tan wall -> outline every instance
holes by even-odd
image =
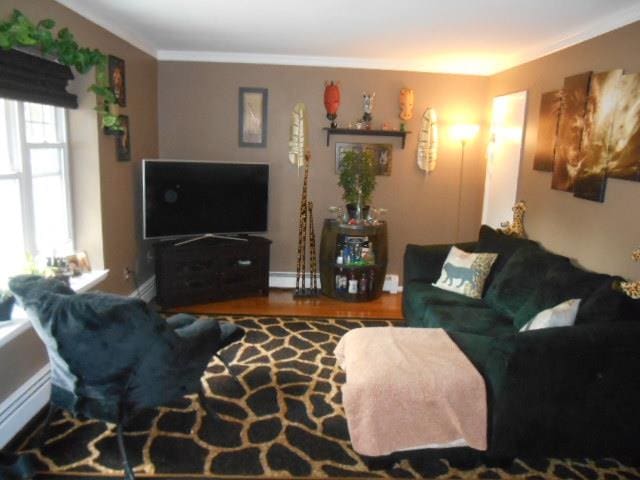
[[[160,62],[159,71],[160,153],[163,158],[199,159],[235,162],[270,162],[269,230],[266,234],[272,241],[271,271],[295,271],[299,202],[303,175],[287,161],[290,114],[297,101],[307,104],[312,162],[309,183],[309,197],[314,203],[315,225],[318,241],[323,218],[329,215],[328,206],[343,204],[335,170],[335,142],[393,143],[392,173],[390,177],[378,177],[378,185],[373,197],[373,205],[388,208],[390,260],[388,272],[402,274],[402,253],[407,243],[453,242],[455,234],[460,160],[460,144],[449,140],[446,127],[455,122],[482,123],[486,114],[488,78],[468,76],[349,69],[178,62]],[[323,98],[324,80],[341,81],[342,102],[338,114],[338,123],[345,124],[362,116],[361,97],[362,90],[375,91],[374,125],[386,121],[398,127],[398,99],[400,88],[407,86],[415,90],[414,119],[409,122],[406,148],[402,150],[398,139],[379,137],[333,137],[329,148],[322,128],[327,126]],[[238,90],[240,86],[269,88],[267,148],[238,148]],[[479,137],[466,148],[462,212],[462,239],[476,238],[480,220],[484,175],[483,145]],[[435,107],[440,117],[442,138],[438,168],[428,177],[416,167],[415,153],[421,114],[429,106]]]
[[[525,143],[518,190],[518,197],[527,201],[528,208],[525,219],[525,225],[530,237],[541,241],[547,248],[574,258],[586,267],[598,271],[632,277],[640,277],[640,266],[630,260],[630,251],[640,243],[640,224],[637,211],[640,201],[640,183],[613,179],[607,179],[605,202],[601,204],[576,198],[569,193],[550,190],[551,173],[534,171],[532,167],[537,137],[537,129],[540,98],[542,93],[562,87],[564,77],[591,70],[598,72],[622,67],[627,72],[640,72],[640,58],[637,54],[637,47],[640,43],[640,23],[636,23],[575,46],[491,77],[490,84],[491,96],[527,89],[529,93]]]
[[[48,363],[48,357],[44,345],[33,329],[29,328],[14,338],[0,349],[0,365],[2,365],[2,371],[0,385],[0,404],[4,401],[28,380],[40,371]]]
[[[99,158],[99,176],[100,194],[99,203],[102,207],[102,247],[105,267],[111,270],[109,277],[100,285],[100,289],[117,293],[130,293],[134,288],[133,282],[124,280],[123,270],[126,266],[137,271],[140,283],[153,274],[153,266],[147,259],[146,253],[148,246],[143,243],[140,216],[140,170],[141,158],[158,156],[157,69],[158,64],[155,59],[105,30],[52,0],[0,0],[0,16],[7,17],[15,7],[36,22],[44,18],[52,18],[57,22],[56,28],[68,27],[80,45],[99,49],[104,53],[116,55],[126,61],[127,106],[121,112],[129,115],[131,134],[132,162],[117,162],[114,137],[105,135],[100,131],[99,122],[94,114],[97,136],[92,136],[95,144],[90,144],[90,136],[78,136],[77,131],[70,131],[70,143],[82,144],[82,148],[70,152],[79,177],[85,175],[95,188],[96,175],[94,158],[97,151]],[[77,185],[82,179],[74,178],[73,200],[76,205],[74,212],[79,215],[75,222],[77,248],[100,252],[95,235],[86,229],[88,212],[84,202],[96,204],[95,194]],[[83,101],[86,96],[94,97],[82,88],[76,88],[73,92],[78,94],[83,105],[92,103]],[[92,166],[86,172],[86,165],[81,169],[77,164],[87,152]],[[74,85],[82,84],[84,79],[78,79]],[[102,259],[96,259],[96,265],[103,264]],[[84,239],[89,244],[85,247],[82,243]],[[93,71],[85,75],[94,75]]]

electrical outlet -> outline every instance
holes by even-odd
[[[133,272],[129,267],[125,267],[123,271],[124,279],[126,280],[130,280],[131,276],[132,276]]]

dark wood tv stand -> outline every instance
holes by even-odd
[[[163,241],[154,245],[155,258],[157,301],[164,308],[258,295],[267,295],[269,283],[269,257],[271,241],[263,237],[245,236],[246,241],[218,238],[203,238],[194,242],[176,246],[179,240]]]

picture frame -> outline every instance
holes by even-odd
[[[348,143],[336,142],[336,151],[335,170],[336,174],[340,174],[340,163],[345,152],[350,151],[357,151],[355,152],[367,151],[371,152],[376,163],[376,176],[391,176],[392,156],[393,146],[390,144],[378,144]]]
[[[122,107],[126,107],[126,88],[125,65],[124,60],[118,57],[109,54],[108,59],[108,70],[109,86],[115,95],[117,104]]]
[[[267,147],[267,123],[268,101],[268,88],[246,87],[239,87],[239,147]]]
[[[117,160],[121,162],[127,161],[131,161],[131,142],[129,120],[129,115],[121,115],[119,116],[121,127],[122,125],[123,130],[116,135],[115,139]]]

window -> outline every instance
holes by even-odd
[[[0,237],[0,283],[10,275],[20,272],[25,266],[26,254],[46,256],[67,254],[73,251],[71,221],[66,115],[64,109],[52,106],[17,101],[0,98],[0,223],[2,230]]]

